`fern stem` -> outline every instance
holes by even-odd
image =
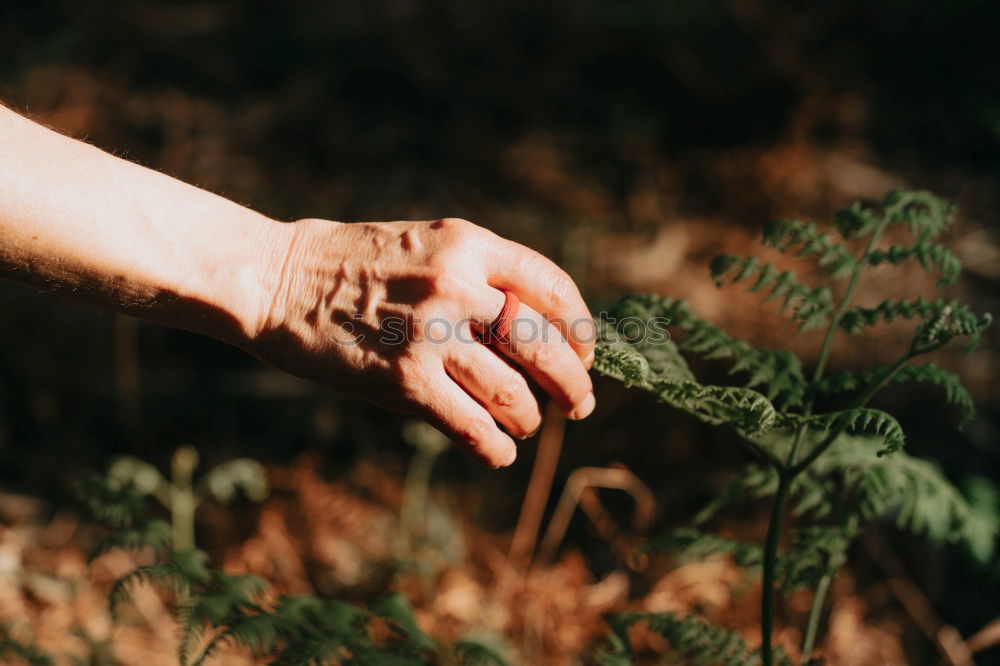
[[[778,546],[791,484],[793,477],[785,471],[779,471],[779,483],[770,518],[763,558],[763,576],[761,604],[762,643],[760,648],[763,666],[771,666],[773,661],[772,641],[774,622],[776,595],[776,582]]]
[[[781,459],[764,446],[746,436],[742,436],[739,440],[747,444],[750,449],[769,462],[776,471],[781,472],[787,467],[782,463]]]
[[[871,383],[852,408],[857,409],[865,406],[868,402],[913,356],[909,351],[889,366],[879,379]],[[790,474],[794,477],[805,469],[829,448],[846,429],[849,422],[845,420],[804,458],[790,468]]]
[[[834,338],[843,316],[850,304],[870,256],[888,225],[888,220],[883,220],[881,224],[873,231],[865,250],[852,271],[851,279],[842,299],[835,311],[823,342],[813,377],[813,384],[821,379],[828,361]]]
[[[842,299],[835,310],[823,341],[812,380],[813,388],[820,382],[827,365],[835,336],[844,315],[850,305],[863,273],[868,264],[868,260],[888,225],[888,221],[883,221],[873,232],[863,253],[853,269],[850,281]],[[787,460],[787,465],[792,471],[792,478],[809,465],[796,465],[795,458],[808,427],[802,426],[796,433]],[[814,397],[808,397],[803,412],[806,417],[812,414],[814,403]],[[809,461],[815,460],[814,456]]]
[[[817,586],[808,619],[807,628],[801,651],[801,664],[805,666],[810,660],[814,645],[818,627],[821,611],[832,579],[831,575],[827,574],[822,577]]]

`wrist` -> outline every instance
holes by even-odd
[[[197,284],[191,285],[188,290],[196,300],[204,304],[209,314],[201,318],[200,332],[235,346],[244,348],[252,345],[266,327],[276,295],[282,288],[286,263],[292,251],[296,225],[277,221],[247,210],[247,218],[232,227],[233,232],[223,245],[226,249],[222,256],[211,253],[202,267],[193,273],[198,276]]]
[[[341,223],[317,219],[302,219],[292,222],[270,221],[262,235],[262,251],[259,258],[255,291],[256,297],[244,327],[247,335],[244,347],[255,353],[270,341],[276,332],[289,328],[289,313],[313,307],[310,285],[303,282],[303,278],[337,263],[336,254],[330,250],[339,244],[330,236]]]

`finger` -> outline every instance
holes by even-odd
[[[489,283],[496,288],[515,292],[522,301],[533,308],[558,327],[580,359],[589,367],[593,360],[596,330],[592,317],[577,287],[568,274],[551,261],[534,250],[497,236],[490,246],[487,269]]]
[[[441,369],[439,376],[429,378],[428,385],[433,387],[433,391],[417,408],[418,415],[442,432],[464,450],[485,465],[496,468],[510,465],[516,459],[516,447],[512,439],[500,430],[489,413]]]
[[[477,401],[514,437],[524,439],[533,435],[541,424],[540,408],[523,375],[488,347],[475,343],[457,344],[445,363],[445,370],[465,391]]]
[[[574,350],[563,337],[561,331],[529,305],[521,303],[506,339],[486,339],[498,350],[526,371],[553,399],[568,418],[581,419],[590,414],[595,404],[591,381],[584,365]],[[506,299],[503,293],[490,288],[483,301],[493,305],[482,305],[483,310],[475,321],[487,323],[478,325],[481,333],[489,328],[495,313],[500,312]]]

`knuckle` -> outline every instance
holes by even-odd
[[[436,278],[452,278],[456,275],[464,272],[463,264],[467,263],[468,254],[462,245],[456,242],[439,247],[429,258],[427,262],[427,267],[431,274],[431,282],[434,283]]]
[[[519,402],[525,388],[523,380],[520,381],[512,380],[500,386],[494,393],[492,397],[492,401],[496,406],[505,407],[509,407],[514,405]]]
[[[460,271],[447,269],[442,269],[429,278],[430,289],[432,293],[440,296],[453,297],[461,294],[466,290],[465,281],[462,279]]]
[[[496,428],[493,422],[481,417],[473,417],[464,420],[456,426],[456,433],[465,441],[473,444],[480,443],[486,440],[490,429]]]
[[[556,306],[562,306],[568,303],[575,289],[574,284],[568,275],[559,270],[553,270],[548,277],[547,291],[547,295],[551,303]]]
[[[462,218],[452,217],[440,218],[431,224],[432,228],[443,231],[456,233],[467,232],[475,228],[474,224]]]
[[[527,355],[528,362],[534,366],[539,367],[550,366],[556,358],[557,351],[554,345],[539,342],[532,347]]]

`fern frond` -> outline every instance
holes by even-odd
[[[709,533],[693,528],[678,528],[663,536],[650,539],[643,550],[651,552],[672,552],[682,561],[701,560],[711,556],[720,555],[730,556],[737,565],[743,567],[757,567],[762,563],[763,552],[761,546]]]
[[[988,562],[1000,530],[996,518],[969,502],[932,462],[912,457],[901,450],[891,456],[878,456],[872,437],[840,435],[832,446],[796,479],[792,486],[793,512],[797,516],[810,515],[820,519],[831,516],[853,517],[861,522],[891,518],[898,528],[927,537],[936,544],[961,543],[981,562]],[[773,496],[777,489],[777,473],[768,466],[750,465],[735,476],[710,504],[695,517],[696,524],[704,524],[722,508],[741,504],[748,500]],[[814,446],[821,434],[814,432],[811,436]]]
[[[848,206],[835,212],[833,218],[833,225],[845,240],[855,237],[866,237],[882,224],[882,218],[873,211],[871,207],[861,202],[855,202]]]
[[[76,485],[77,496],[85,503],[91,516],[95,522],[113,528],[127,528],[135,524],[143,514],[145,507],[145,497],[132,487],[113,484],[103,477],[94,474]]]
[[[991,324],[992,318],[989,313],[979,316],[974,314],[967,308],[953,302],[942,308],[929,319],[921,324],[915,333],[910,349],[916,354],[927,353],[945,344],[955,337],[960,336],[968,337],[969,341],[965,347],[967,353],[978,345],[982,332]]]
[[[631,343],[626,342],[616,329],[613,323],[604,321],[599,323],[599,337],[595,357],[595,364],[602,373],[622,381],[627,387],[638,386],[648,389],[654,382],[687,382],[694,381],[694,377],[674,343],[668,339],[656,345],[644,339]]]
[[[944,370],[932,363],[925,364],[904,366],[891,377],[890,383],[917,382],[924,382],[933,384],[943,389],[947,402],[958,407],[961,413],[959,428],[964,427],[975,418],[975,406],[972,396],[962,384],[958,375]],[[816,393],[826,395],[863,389],[876,381],[881,373],[880,369],[862,372],[847,372],[831,376],[816,384]]]
[[[901,451],[890,457],[879,457],[873,452],[870,438],[843,436],[805,472],[797,480],[792,490],[797,493],[817,485],[825,489],[828,497],[822,505],[828,512],[834,507],[863,521],[891,518],[900,529],[923,535],[935,543],[963,543],[979,561],[987,561],[992,553],[998,534],[996,521],[975,508],[932,462],[912,457]]]
[[[810,527],[795,530],[792,547],[780,555],[777,565],[777,573],[784,594],[788,594],[799,588],[816,586],[822,577],[833,574],[846,563],[848,547],[857,534],[854,528],[846,526]]]
[[[836,572],[846,562],[846,551],[857,531],[848,527],[808,527],[795,531],[792,547],[779,555],[776,570],[783,592],[787,594],[802,587],[816,586],[822,576]],[[737,566],[750,569],[758,569],[763,561],[763,548],[758,544],[744,542],[690,528],[679,528],[664,536],[650,540],[645,549],[651,552],[672,552],[683,562],[701,560],[714,556],[723,555],[730,557]]]
[[[704,525],[709,521],[723,508],[740,504],[750,500],[771,496],[776,492],[778,485],[778,474],[771,466],[750,465],[745,467],[736,474],[711,501],[696,514],[693,521],[695,525]]]
[[[281,646],[273,663],[293,665],[330,663],[332,655],[342,656],[344,651],[354,654],[372,645],[368,624],[370,615],[357,606],[343,601],[306,596],[287,596],[279,598],[271,614]]]
[[[631,344],[646,359],[646,365],[636,359],[626,362],[627,367],[619,367],[618,372],[627,384],[636,383],[635,379],[645,377],[645,365],[649,366],[655,379],[680,382],[695,380],[679,352],[694,354],[708,360],[732,359],[729,374],[744,374],[747,378],[743,385],[748,388],[759,388],[766,397],[786,408],[800,404],[805,391],[806,384],[800,363],[794,355],[785,350],[758,349],[697,317],[684,301],[650,294],[625,297],[612,313],[619,326],[623,323],[639,322],[644,331],[652,329],[655,322],[668,323],[670,328],[685,334],[679,339],[658,339],[654,336],[647,336]],[[623,337],[615,332],[619,342]]]
[[[844,238],[867,236],[885,224],[906,224],[911,234],[916,237],[932,239],[938,236],[953,223],[957,210],[955,206],[930,192],[924,191],[915,191],[893,190],[886,195],[881,203],[881,215],[870,206],[859,202],[838,211],[834,215],[834,225]]]
[[[660,635],[670,644],[671,649],[684,659],[684,663],[700,666],[724,664],[728,666],[759,666],[761,662],[759,654],[748,646],[738,633],[708,623],[692,615],[683,615],[668,612],[643,614],[637,613],[619,614],[609,619],[613,632],[613,652],[606,652],[599,657],[601,664],[614,664],[635,663],[628,632],[631,626],[640,622],[645,622],[647,629]],[[774,654],[774,664],[790,666],[791,662],[779,647]]]
[[[911,319],[915,318],[928,319],[939,313],[948,303],[942,300],[928,301],[921,296],[913,300],[899,299],[901,300],[886,299],[874,308],[861,307],[848,310],[843,314],[838,325],[845,331],[852,334],[860,332],[863,328],[875,325],[882,321],[890,322],[898,318]]]
[[[509,662],[503,653],[509,651],[502,645],[494,645],[495,641],[489,641],[490,645],[482,640],[463,639],[456,641],[453,647],[453,653],[458,666],[508,666]]]
[[[212,654],[229,635],[228,629],[248,618],[247,612],[253,614],[260,610],[256,602],[266,588],[266,581],[256,576],[233,576],[217,570],[208,586],[197,594],[179,604],[177,614],[178,623],[181,628],[181,638],[179,652],[180,664],[199,663]],[[195,648],[201,643],[206,631],[211,628],[221,629],[202,651],[199,657],[192,662],[188,662]],[[261,628],[262,622],[256,621],[247,626]]]
[[[902,428],[896,419],[886,412],[870,408],[857,408],[847,410],[806,416],[793,414],[783,415],[783,424],[793,428],[804,426],[816,431],[823,432],[840,429],[855,433],[867,430],[879,436],[883,442],[883,446],[878,452],[879,456],[888,455],[902,448],[906,442]]]
[[[414,615],[412,607],[406,597],[400,594],[396,594],[372,604],[370,609],[373,614],[388,621],[393,630],[400,634],[408,643],[421,650],[435,650],[438,644],[418,626]]]
[[[815,256],[818,264],[828,270],[832,279],[842,279],[849,276],[857,265],[857,260],[847,246],[836,240],[831,232],[819,232],[814,222],[805,223],[797,220],[780,220],[767,225],[763,232],[763,244],[784,253],[797,249],[793,256],[798,257]]]
[[[752,434],[768,429],[777,420],[777,411],[767,398],[752,389],[736,387],[704,386],[685,377],[679,368],[687,368],[672,342],[666,341],[658,345],[631,345],[619,339],[609,342],[601,341],[596,349],[594,368],[600,372],[623,381],[629,386],[641,388],[655,395],[665,402],[711,424],[729,424],[742,433]],[[673,358],[674,366],[667,366],[663,356],[664,348],[673,350],[668,352]],[[647,354],[661,354],[652,361],[647,360]]]
[[[169,523],[161,520],[150,520],[141,523],[132,528],[124,529],[114,532],[99,541],[90,551],[87,556],[88,562],[92,562],[102,555],[113,549],[119,549],[125,551],[136,551],[147,547],[158,553],[164,553],[172,540],[172,529]]]
[[[954,284],[961,274],[961,263],[957,256],[941,244],[931,244],[924,239],[920,239],[913,246],[905,247],[894,245],[884,250],[873,250],[867,257],[868,263],[875,267],[886,262],[892,265],[898,265],[915,257],[926,272],[936,271],[940,276],[935,286],[939,288]]]
[[[271,652],[276,648],[278,641],[278,630],[273,617],[268,614],[256,614],[254,615],[244,615],[213,637],[197,657],[189,662],[182,654],[181,664],[190,664],[190,666],[201,666],[226,644],[244,648],[255,654],[266,654]]]
[[[712,277],[717,286],[722,286],[727,275],[732,274],[729,284],[734,284],[756,277],[750,288],[751,292],[766,291],[764,302],[779,300],[779,311],[787,316],[793,321],[800,321],[799,332],[824,326],[833,308],[832,293],[827,286],[812,288],[800,282],[793,271],[781,271],[771,263],[765,263],[754,257],[740,257],[732,255],[722,255],[714,258],[710,265]]]
[[[848,333],[858,333],[866,327],[875,325],[882,321],[890,322],[898,318],[910,319],[917,318],[924,320],[915,337],[915,344],[934,346],[939,346],[954,337],[962,336],[970,338],[965,348],[967,352],[975,348],[978,344],[982,331],[991,324],[992,318],[990,314],[977,315],[966,306],[953,301],[936,300],[932,301],[919,297],[913,300],[898,300],[886,299],[874,308],[856,308],[845,312],[839,322],[839,326]]]
[[[958,207],[928,191],[915,191],[893,190],[886,195],[882,203],[883,215],[884,219],[891,223],[906,224],[912,235],[929,239],[935,238],[953,224]]]
[[[110,613],[113,617],[117,616],[117,611],[120,604],[131,596],[130,590],[134,585],[149,584],[170,589],[178,596],[185,596],[190,594],[192,582],[181,569],[172,564],[156,564],[138,567],[115,582],[112,586],[108,596]]]
[[[766,431],[775,424],[778,414],[773,405],[762,395],[751,389],[705,385],[690,382],[685,384],[670,384],[663,381],[653,385],[652,390],[661,400],[696,417],[706,423],[714,425],[728,425],[741,434],[753,435]]]
[[[11,663],[7,660],[12,656],[32,666],[52,666],[56,663],[53,657],[39,649],[35,644],[19,640],[12,635],[6,626],[0,624],[0,658],[5,663]]]

